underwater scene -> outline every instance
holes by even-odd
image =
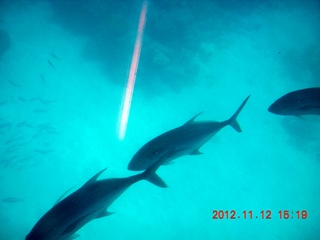
[[[121,239],[158,240],[166,239],[279,240],[320,240],[320,2],[316,0],[200,0],[179,1],[175,0],[0,0],[0,240],[50,240],[75,239],[84,240]]]

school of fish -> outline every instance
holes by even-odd
[[[201,113],[197,114],[181,126],[168,131],[154,138],[142,146],[133,156],[128,165],[128,169],[134,171],[143,171],[142,173],[123,178],[114,178],[97,180],[100,175],[106,170],[104,169],[99,172],[87,181],[83,186],[66,197],[62,196],[56,204],[42,216],[27,235],[25,240],[64,240],[73,239],[78,236],[77,231],[93,219],[100,218],[113,214],[106,209],[124,192],[133,184],[142,180],[146,180],[159,187],[163,188],[167,187],[166,183],[156,174],[157,169],[162,165],[168,164],[173,160],[188,155],[201,155],[200,148],[224,127],[230,126],[238,132],[242,131],[237,119],[238,116],[246,104],[250,96],[248,96],[229,119],[221,122],[215,121],[194,121]],[[320,115],[320,88],[308,88],[291,92],[281,97],[269,106],[268,111],[275,114],[296,116],[305,115]],[[14,136],[5,141],[4,145],[6,146],[5,153],[12,156],[0,163],[9,166],[12,162],[25,161],[33,157],[31,155],[21,159],[13,153],[28,143],[23,136]],[[51,134],[56,134],[56,128],[46,123],[35,126],[26,121],[16,124],[16,128],[24,127],[37,130],[32,137],[35,138],[44,133]],[[40,95],[32,98],[18,97],[19,101],[24,102],[38,101],[42,104],[46,105],[55,102],[55,100],[44,100]],[[24,198],[12,197],[7,197],[2,199],[4,203],[25,203]],[[14,127],[10,122],[5,122],[1,121],[0,129],[6,130]],[[54,151],[54,149],[34,149],[34,152],[40,154],[48,154]],[[17,87],[18,85],[12,82],[11,85]],[[4,105],[11,101],[1,103]],[[52,68],[52,63],[48,62]]]

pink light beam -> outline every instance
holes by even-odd
[[[146,21],[146,17],[148,1],[144,1],[141,9],[138,28],[137,33],[132,59],[131,63],[130,68],[128,79],[124,96],[122,103],[121,110],[120,126],[119,127],[118,136],[120,140],[123,140],[125,136],[128,121],[131,104],[134,87],[139,61],[140,54],[141,50],[143,35],[143,33]]]

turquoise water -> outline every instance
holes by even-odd
[[[128,163],[141,146],[156,136],[181,125],[200,112],[204,112],[197,120],[227,120],[250,93],[251,97],[238,118],[243,132],[239,133],[226,126],[201,148],[202,155],[181,157],[168,166],[161,167],[157,173],[170,185],[168,189],[159,188],[146,181],[135,183],[107,209],[117,214],[92,221],[79,230],[80,239],[271,239],[310,240],[319,238],[320,159],[319,116],[298,117],[273,115],[266,110],[272,102],[287,92],[308,87],[319,87],[320,71],[320,4],[316,1],[200,1],[149,1],[147,18],[136,81],[125,139],[119,140],[118,134],[120,110],[129,70],[142,1],[77,1],[17,1],[1,0],[0,5],[0,198],[0,239],[10,240],[24,239],[34,225],[55,203],[64,192],[74,186],[78,188],[101,169],[109,167],[100,178],[125,177],[138,173],[127,170]],[[212,219],[214,210],[235,211],[240,218],[232,219]],[[289,210],[290,219],[280,219],[278,211]],[[253,219],[244,219],[243,211],[252,211]],[[295,212],[304,210],[309,213],[305,220]],[[261,210],[266,214],[271,210],[271,219],[262,219]]]

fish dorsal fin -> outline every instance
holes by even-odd
[[[107,168],[103,169],[96,174],[85,183],[82,187],[88,186],[89,185],[96,181],[97,179]]]
[[[186,122],[184,125],[187,125],[193,122],[195,119],[197,117],[204,112],[201,112],[199,113]]]

